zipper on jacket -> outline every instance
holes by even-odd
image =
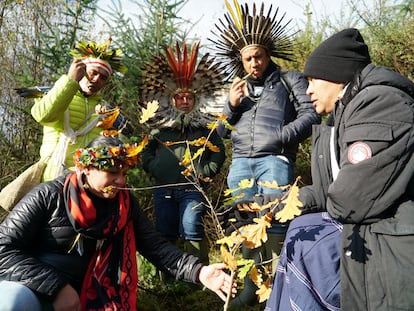
[[[252,116],[250,132],[250,139],[251,137],[250,146],[250,156],[252,155],[254,150],[253,151],[254,141],[254,127],[256,114],[258,105],[260,100],[259,101],[255,103],[253,112]]]

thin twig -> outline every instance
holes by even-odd
[[[230,300],[232,296],[232,294],[233,286],[232,286],[234,278],[236,272],[235,270],[231,270],[231,272],[230,276],[231,276],[229,292],[228,290],[227,295],[225,303],[223,307],[223,311],[227,311],[229,306]]]
[[[169,184],[154,186],[144,187],[140,188],[130,187],[113,187],[113,189],[125,190],[138,191],[149,190],[153,189],[157,189],[167,187],[171,187],[187,185],[193,185],[193,183],[189,182],[185,183],[181,183]]]

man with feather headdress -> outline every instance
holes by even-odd
[[[71,166],[73,151],[86,144],[101,133],[102,129],[111,128],[119,113],[119,109],[108,110],[100,92],[107,84],[113,72],[125,73],[127,69],[122,63],[122,51],[118,49],[109,49],[111,38],[103,43],[80,41],[70,53],[74,58],[67,73],[61,76],[47,93],[41,92],[34,94],[25,94],[21,92],[31,92],[37,88],[25,89],[15,89],[24,97],[37,97],[31,109],[31,113],[34,119],[43,126],[43,140],[40,153],[42,159],[47,159],[47,165],[43,174],[43,181],[48,181],[62,174],[64,170]]]
[[[311,135],[312,125],[320,122],[320,118],[313,107],[310,97],[306,95],[307,81],[301,73],[292,71],[284,71],[273,61],[272,57],[287,60],[292,59],[292,41],[288,31],[288,23],[283,22],[284,15],[279,19],[277,10],[272,12],[272,6],[265,12],[263,2],[259,10],[254,3],[250,10],[248,4],[240,5],[237,0],[234,0],[234,11],[229,3],[225,1],[228,12],[216,27],[217,33],[213,32],[214,39],[210,39],[214,44],[218,60],[226,64],[229,78],[234,78],[223,112],[227,117],[227,122],[236,129],[230,131],[233,145],[232,162],[227,179],[228,185],[237,200],[252,200],[258,195],[268,197],[268,195],[281,196],[280,188],[266,185],[277,183],[277,187],[292,184],[294,175],[293,170],[299,143]],[[268,236],[269,240],[262,249],[243,249],[245,257],[255,259],[256,264],[272,259],[276,259],[280,252],[287,225],[276,223],[269,229]],[[246,276],[244,289],[237,298],[232,301],[233,306],[253,305],[257,303],[256,286]],[[217,130],[223,136],[227,136],[229,131],[223,126]],[[244,180],[250,181],[251,187],[240,187],[240,182]],[[251,217],[246,217],[247,221],[253,222],[254,213]]]
[[[199,257],[206,263],[208,262],[208,247],[205,237],[203,219],[206,212],[206,207],[202,189],[220,170],[225,159],[225,152],[222,140],[215,131],[208,128],[208,124],[215,121],[214,113],[219,113],[226,96],[223,92],[224,75],[219,64],[207,54],[198,59],[199,43],[194,43],[189,50],[186,43],[176,45],[175,51],[170,47],[165,47],[162,55],[155,56],[143,69],[143,83],[140,94],[140,104],[147,109],[154,104],[159,107],[154,116],[146,123],[153,129],[148,143],[142,154],[143,169],[150,173],[155,180],[154,205],[157,230],[170,241],[184,240],[184,250]]]

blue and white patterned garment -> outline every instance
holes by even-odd
[[[266,305],[265,311],[282,311],[293,310],[297,311],[340,310],[340,256],[342,224],[331,218],[327,212],[303,215],[293,220],[289,227],[276,273],[271,295]]]

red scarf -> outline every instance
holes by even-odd
[[[118,196],[119,208],[115,213],[106,213],[103,219],[97,219],[97,211],[91,199],[79,183],[77,174],[72,174],[66,178],[64,190],[68,216],[76,232],[98,240],[96,250],[91,259],[83,281],[80,297],[82,310],[99,311],[125,311],[136,310],[136,296],[138,276],[137,272],[136,249],[133,222],[129,217],[130,213],[130,199],[129,192],[124,190],[119,192]]]

